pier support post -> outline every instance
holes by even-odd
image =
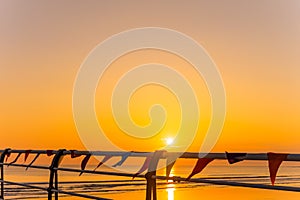
[[[11,148],[8,148],[4,150],[0,157],[0,163],[1,177],[0,176],[1,184],[1,192],[0,196],[1,194],[0,198],[3,199],[4,199],[4,167],[3,162],[4,164],[5,157],[8,153],[10,149]]]
[[[58,174],[56,169],[59,165],[61,159],[64,154],[65,149],[60,149],[55,155],[49,168],[50,172],[49,182],[48,193],[48,200],[52,200],[52,196],[53,192],[52,189],[54,189],[58,190]],[[54,192],[55,194],[55,200],[58,200],[58,192]]]
[[[148,171],[145,175],[146,181],[147,181],[146,190],[146,200],[151,200],[152,194],[153,196],[152,200],[157,200],[156,183],[156,173],[157,167],[159,160],[166,151],[155,151],[151,159],[151,161],[149,165]]]
[[[146,200],[151,200],[152,194],[152,190],[153,192],[153,199],[156,199],[156,194],[154,194],[154,189],[157,189],[155,188],[156,184],[156,179],[153,178],[154,175],[155,177],[155,172],[148,172],[145,174],[146,182],[147,180],[146,191]]]

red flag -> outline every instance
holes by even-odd
[[[47,157],[48,156],[52,156],[53,154],[53,150],[46,150]]]
[[[174,160],[172,163],[171,161],[171,163],[167,165],[166,170],[166,177],[170,178],[169,177],[169,176],[173,166],[174,166],[175,162]]]
[[[269,168],[270,177],[272,185],[274,185],[276,177],[277,172],[283,160],[287,160],[286,159],[288,155],[289,154],[280,154],[269,152],[268,154],[267,152]]]
[[[9,152],[6,154],[6,159],[5,161],[6,163],[11,154],[11,152]]]
[[[176,156],[169,155],[166,160],[166,177],[169,178],[171,171],[176,161],[177,156],[176,158]]]
[[[226,152],[226,157],[229,163],[230,164],[234,164],[234,163],[242,161],[246,158],[247,154],[248,153],[228,153],[226,150],[225,154]]]
[[[166,166],[167,164],[166,169],[166,177],[169,178],[171,171],[176,161],[176,158],[172,157],[167,157],[166,162]]]
[[[192,172],[186,179],[186,181],[189,181],[191,177],[201,172],[210,162],[214,160],[213,158],[199,158]]]
[[[91,156],[91,154],[87,154],[84,158],[81,163],[81,170],[84,170]],[[79,175],[79,176],[82,175],[83,172],[82,171]]]
[[[16,163],[19,158],[20,157],[22,153],[18,153],[18,154],[14,160],[7,165],[7,166],[11,166],[9,165]]]
[[[149,156],[147,157],[146,158],[143,165],[136,174],[133,175],[133,179],[138,175],[142,173],[146,170],[147,170],[150,164],[151,160],[152,157]]]
[[[98,164],[94,170],[94,171],[107,161],[111,158],[112,158],[112,155],[105,155],[105,156],[102,161]]]
[[[80,155],[82,154],[76,154],[76,152],[74,152],[78,150],[71,150],[70,149],[71,154],[71,158],[74,158],[82,156]]]
[[[31,168],[31,166],[37,159],[40,155],[40,153],[39,154],[38,152],[34,158],[26,168],[27,171],[30,166]]]
[[[123,154],[120,161],[113,165],[112,167],[114,167],[121,166],[131,154],[133,152],[127,152]]]
[[[25,163],[27,159],[32,150],[26,150],[25,153],[24,161]]]

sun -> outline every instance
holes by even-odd
[[[166,143],[167,145],[171,145],[173,143],[174,139],[172,138],[165,138]]]

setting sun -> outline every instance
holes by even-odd
[[[171,145],[173,143],[174,139],[172,138],[166,138],[165,140],[167,145]]]

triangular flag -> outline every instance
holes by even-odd
[[[114,167],[121,166],[131,154],[131,152],[127,152],[123,154],[121,160],[112,166]]]
[[[201,172],[210,162],[214,160],[213,158],[199,158],[192,172],[186,179],[186,181],[188,181],[192,178],[191,177]]]
[[[105,157],[101,160],[103,161],[99,162],[99,164],[95,167],[94,171],[97,169],[107,161],[114,156],[110,155],[105,155]]]
[[[174,165],[176,161],[176,157],[174,156],[169,156],[171,157],[167,157],[166,162],[166,177],[169,178],[169,176]]]
[[[91,154],[87,154],[84,158],[81,163],[81,170],[84,170],[91,156]],[[81,176],[83,172],[82,172],[78,175]]]
[[[82,154],[77,154],[76,151],[78,150],[70,150],[71,154],[71,158],[74,158],[82,156],[80,155]]]
[[[23,153],[18,153],[18,154],[14,160],[7,165],[7,167],[11,165],[12,164],[16,163],[18,159],[21,155]]]
[[[171,171],[173,166],[174,166],[175,162],[174,160],[173,162],[172,162],[168,165],[166,167],[166,177],[169,178],[170,174]]]
[[[31,166],[37,159],[40,155],[40,153],[39,154],[38,152],[34,158],[26,168],[27,171],[30,166],[31,168]]]
[[[246,158],[247,154],[248,153],[228,153],[226,150],[225,154],[226,152],[226,157],[229,163],[229,164],[233,164],[244,160]]]
[[[269,152],[268,154],[267,152],[269,168],[270,177],[272,185],[274,185],[276,177],[277,172],[282,162],[283,161],[287,159],[288,154],[280,154]]]
[[[11,152],[8,152],[6,155],[5,163],[6,161],[7,163],[7,161],[11,154]]]
[[[142,173],[146,170],[147,170],[150,164],[151,160],[151,158],[153,157],[150,156],[146,157],[146,158],[143,165],[142,166],[139,170],[138,172],[133,175],[133,179],[137,176]]]
[[[24,161],[25,163],[27,159],[32,150],[26,150],[25,152]]]
[[[53,151],[54,150],[46,150],[47,157],[48,156],[52,156],[54,154]]]

